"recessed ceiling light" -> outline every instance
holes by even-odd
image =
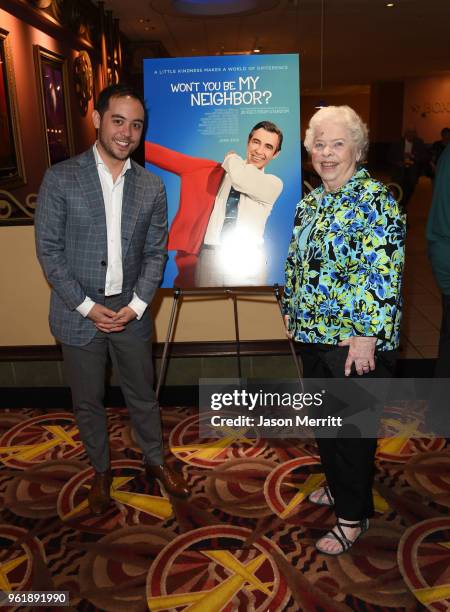
[[[388,4],[387,2],[386,7],[390,8],[394,7],[394,3],[392,2],[389,3]]]
[[[256,10],[259,4],[267,4],[267,0],[263,2],[256,0],[173,0],[172,3],[175,10],[182,13],[207,16],[222,16],[236,14]]]
[[[138,21],[140,22],[138,23],[144,23],[144,19],[142,18],[141,17]]]

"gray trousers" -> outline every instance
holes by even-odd
[[[65,371],[71,389],[74,412],[80,435],[90,461],[96,471],[102,472],[108,469],[110,464],[107,417],[104,404],[105,382],[105,374],[108,352],[120,377],[120,384],[129,412],[134,434],[148,464],[158,465],[163,463],[162,435],[159,406],[153,388],[153,368],[150,342],[137,337],[129,328],[121,332],[107,334],[99,331],[90,343],[84,346],[62,345]],[[108,298],[106,305],[115,310],[113,298]]]

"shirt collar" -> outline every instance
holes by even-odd
[[[324,192],[324,195],[335,195],[340,193],[345,192],[354,188],[356,183],[362,180],[370,178],[368,171],[363,167],[359,167],[352,176],[347,182],[335,191],[330,192],[326,192],[323,184],[317,189],[321,192]]]
[[[105,170],[109,173],[111,172],[102,159],[97,147],[97,141],[93,146],[93,150],[94,156],[96,163],[98,169],[99,166],[103,166]],[[131,168],[131,162],[130,158],[126,159],[119,177],[122,177],[127,171],[127,170]]]
[[[358,182],[371,178],[368,172],[364,167],[360,167],[344,185],[334,192],[326,192],[323,183],[308,194],[304,198],[310,206],[314,207],[319,206],[323,198],[331,196],[334,198],[340,194],[353,190]]]

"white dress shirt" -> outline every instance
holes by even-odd
[[[411,156],[413,146],[413,142],[408,140],[405,137],[404,150],[404,154],[409,156],[410,154]]]
[[[101,157],[96,143],[93,150],[101,185],[105,209],[107,236],[107,247],[108,259],[105,286],[105,296],[112,296],[122,293],[123,275],[121,238],[121,226],[123,193],[125,174],[131,167],[131,163],[129,157],[125,162],[120,174],[114,183],[111,173]],[[148,304],[142,300],[134,293],[133,298],[128,306],[136,312],[137,318],[141,318]],[[85,318],[95,303],[90,297],[86,297],[84,301],[77,307],[77,311]]]

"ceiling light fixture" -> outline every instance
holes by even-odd
[[[220,16],[236,14],[256,10],[258,7],[258,0],[172,0],[173,7],[180,12],[193,15],[212,16]]]
[[[249,50],[245,51],[224,51],[222,48],[220,51],[215,54],[218,55],[222,55],[226,56],[231,55],[249,55],[254,51]]]
[[[390,8],[394,7],[394,3],[392,2],[389,3],[388,4],[387,2],[386,7]]]

